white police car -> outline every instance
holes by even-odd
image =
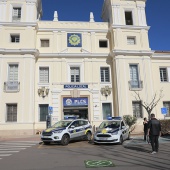
[[[79,119],[73,120],[67,119],[69,120],[63,120],[59,121],[49,128],[43,131],[41,136],[41,140],[45,143],[43,144],[49,144],[52,142],[58,142],[62,144],[63,145],[68,145],[68,144],[70,140],[81,139],[86,139],[90,140],[92,135],[92,127],[88,121],[88,120],[83,119]]]
[[[107,120],[103,121],[97,129],[94,135],[94,143],[117,143],[122,144],[124,140],[128,139],[129,137],[129,126],[125,124],[124,120],[121,119],[121,117],[114,117],[110,119],[112,120]]]

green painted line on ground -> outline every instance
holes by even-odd
[[[86,168],[92,168],[107,167],[114,167],[115,166],[111,160],[86,160],[84,161],[85,163]]]

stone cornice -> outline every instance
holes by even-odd
[[[11,55],[16,54],[21,54],[19,55],[30,54],[36,56],[38,56],[39,52],[37,49],[4,49],[0,48],[0,54],[5,54],[3,55],[9,54],[13,54]]]
[[[63,31],[68,32],[74,32],[72,33],[77,32],[100,32],[107,33],[108,31],[108,29],[86,29],[76,28],[78,29],[74,28],[72,29],[70,28],[40,28],[39,27],[38,32],[50,32],[61,31],[59,32]]]
[[[137,56],[135,55],[140,56],[150,56],[151,57],[154,53],[154,51],[148,50],[140,50],[142,51],[136,50],[112,50],[111,54],[109,55],[114,56],[118,55],[133,56]]]
[[[167,60],[168,59],[169,61],[170,57],[170,52],[163,52],[165,53],[161,52],[163,53],[154,53],[152,57],[152,59],[158,59],[163,60],[161,59]]]
[[[117,28],[122,29],[135,30],[143,30],[141,29],[145,30],[149,30],[150,28],[150,26],[136,26],[132,25],[134,26],[122,25],[111,25],[110,30],[113,29],[119,29]]]
[[[59,57],[70,58],[81,57],[79,58],[90,57],[96,57],[98,58],[107,57],[110,55],[107,53],[40,53],[38,57],[46,58],[47,57]]]
[[[29,27],[27,26],[33,27],[37,27],[37,23],[35,22],[0,22],[0,26],[4,26],[17,27]]]

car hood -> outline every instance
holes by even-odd
[[[95,132],[98,133],[104,133],[102,134],[107,133],[113,133],[119,131],[119,128],[113,128],[115,129],[109,128],[105,128],[103,129],[99,129]]]
[[[43,131],[46,132],[54,132],[62,130],[65,130],[67,128],[49,128]]]

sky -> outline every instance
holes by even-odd
[[[43,10],[43,15],[42,20],[48,20],[53,21],[54,11],[58,11],[58,17],[59,21],[89,21],[90,13],[91,12],[93,12],[95,22],[102,22],[101,15],[102,7],[104,0],[42,0]],[[151,27],[149,31],[149,36],[150,48],[153,50],[170,51],[170,0],[147,0],[146,5],[146,11],[147,25]]]

